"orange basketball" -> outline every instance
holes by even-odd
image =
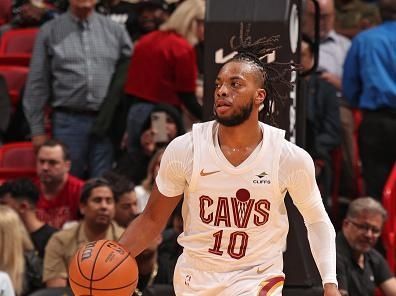
[[[138,280],[138,268],[135,260],[121,245],[114,241],[106,240],[101,240],[90,242],[78,249],[71,261],[69,267],[69,282],[72,290],[75,296],[131,296],[136,288]]]

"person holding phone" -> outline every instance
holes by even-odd
[[[186,0],[181,3],[167,20],[158,29],[140,38],[136,45],[129,67],[124,90],[128,98],[130,105],[127,121],[128,149],[139,142],[139,133],[147,115],[152,111],[154,106],[160,103],[167,103],[180,110],[184,107],[197,119],[202,120],[203,112],[202,107],[198,102],[195,94],[197,75],[197,69],[195,52],[193,47],[198,41],[198,36],[204,24],[205,1],[199,0]]]
[[[185,133],[184,125],[179,111],[171,105],[163,104],[157,104],[147,117],[139,135],[139,145],[134,146],[122,156],[117,162],[115,170],[118,173],[126,176],[138,186],[145,178],[147,174],[147,169],[151,158],[159,148],[166,147],[168,143],[176,137]]]

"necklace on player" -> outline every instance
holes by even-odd
[[[234,147],[222,146],[221,149],[225,154],[231,154],[235,153],[242,154],[249,154],[258,146],[239,147],[241,148]]]

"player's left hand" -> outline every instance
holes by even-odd
[[[324,286],[324,296],[341,296],[341,295],[336,285],[332,283],[326,283]]]

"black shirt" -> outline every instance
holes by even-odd
[[[44,258],[45,248],[47,244],[48,240],[49,240],[53,233],[57,231],[57,229],[52,227],[47,224],[44,224],[43,226],[34,232],[33,231],[30,235],[35,248],[37,251],[40,258]]]
[[[364,255],[364,270],[359,266],[352,256],[352,250],[342,232],[337,235],[336,243],[337,251],[337,275],[339,288],[347,291],[349,296],[373,296],[375,292],[376,287],[392,277],[388,264],[380,253],[374,249],[372,249]]]

